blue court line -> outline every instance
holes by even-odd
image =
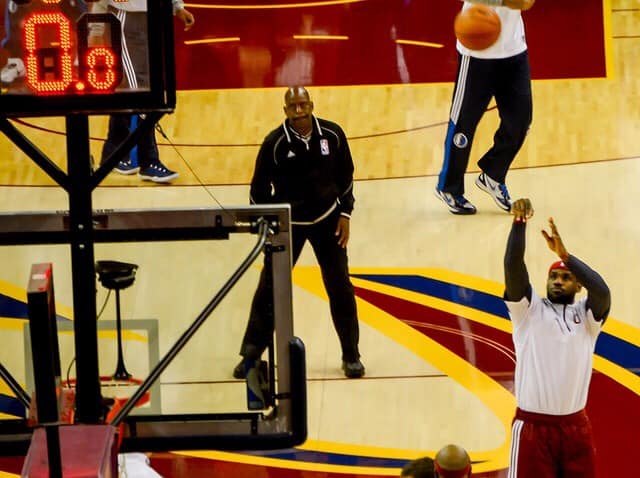
[[[480,311],[485,312],[509,321],[507,308],[502,298],[497,296],[469,288],[417,275],[403,275],[363,274],[352,274],[353,277],[391,286],[434,297],[473,308]],[[621,338],[607,333],[606,328],[601,333],[596,344],[595,353],[600,356],[640,376],[640,347]]]
[[[269,458],[334,465],[365,467],[396,468],[402,468],[409,460],[370,457],[326,452],[318,452],[306,450],[288,449],[284,450],[262,451],[254,451],[242,452],[244,454]]]
[[[0,317],[20,319],[28,319],[28,308],[27,303],[0,293]],[[70,319],[57,314],[57,321],[69,321]]]
[[[26,418],[26,410],[22,403],[16,398],[0,393],[0,413],[4,413],[10,415],[21,418]]]

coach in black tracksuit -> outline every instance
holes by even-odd
[[[255,204],[274,203],[287,203],[291,205],[292,223],[292,258],[295,265],[306,241],[310,242],[321,269],[323,281],[329,298],[332,319],[340,340],[344,373],[349,379],[364,376],[364,367],[360,361],[358,348],[359,330],[354,292],[349,276],[346,248],[349,236],[349,222],[354,203],[353,188],[353,162],[345,134],[338,124],[312,116],[313,103],[304,87],[291,87],[286,92],[284,109],[287,119],[266,137],[259,152],[251,185],[251,202]],[[240,352],[242,356],[254,360],[262,354],[271,338],[274,324],[265,310],[268,298],[263,271],[252,305],[249,321]],[[244,359],[234,370],[234,377],[242,378],[245,372]]]

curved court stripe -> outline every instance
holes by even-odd
[[[353,277],[427,295],[476,309],[504,319],[509,320],[507,309],[502,298],[479,290],[417,275],[386,274],[352,274]],[[613,335],[607,332],[606,326],[600,335],[595,350],[596,354],[601,356],[622,367],[640,375],[640,347],[619,337]]]
[[[438,280],[416,275],[392,275],[370,274],[352,274],[351,276],[416,292],[425,294],[467,306],[507,319],[509,314],[502,298],[488,293]]]

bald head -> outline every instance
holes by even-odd
[[[436,469],[438,477],[446,478],[455,477],[465,478],[471,476],[471,463],[470,458],[465,449],[457,445],[447,445],[440,450],[437,454],[435,460]]]
[[[301,135],[310,135],[312,131],[312,121],[313,103],[310,99],[308,91],[303,86],[293,86],[288,88],[284,96],[285,103],[284,108],[285,114],[288,119],[288,124]]]
[[[296,86],[292,86],[288,88],[286,92],[284,97],[285,105],[291,102],[292,98],[296,97],[299,98],[306,98],[307,101],[311,100],[309,94],[305,87],[297,85]]]

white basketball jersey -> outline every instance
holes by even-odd
[[[507,58],[524,52],[527,48],[524,26],[520,10],[516,10],[505,7],[489,7],[494,9],[500,18],[501,22],[501,32],[499,37],[495,44],[484,50],[469,50],[457,40],[457,49],[461,54],[484,59],[492,59]],[[465,1],[462,9],[463,11],[472,6],[473,4]]]
[[[506,301],[513,327],[513,338],[516,354],[515,389],[516,400],[519,408],[530,412],[554,415],[565,415],[580,411],[585,407],[592,373],[593,354],[597,337],[601,330],[601,322],[595,321],[592,312],[586,308],[586,298],[569,305],[555,304],[538,296],[533,290],[530,304],[525,296],[519,303]]]

